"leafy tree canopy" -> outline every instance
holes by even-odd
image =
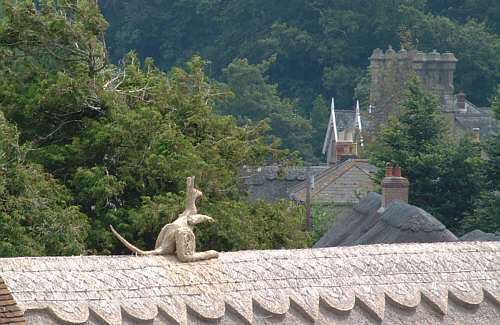
[[[410,183],[410,203],[422,208],[437,217],[446,225],[455,231],[460,231],[460,223],[466,214],[472,210],[472,205],[483,185],[483,178],[481,173],[483,162],[480,157],[478,146],[469,139],[465,138],[457,144],[450,141],[446,134],[443,119],[438,112],[438,106],[436,98],[425,91],[418,78],[408,80],[405,96],[400,109],[401,113],[400,117],[394,117],[382,131],[370,151],[371,160],[383,170],[384,163],[389,162],[400,165]]]
[[[137,49],[140,56],[153,56],[162,68],[169,68],[198,52],[212,62],[211,74],[218,79],[222,74],[222,69],[237,58],[248,58],[250,63],[259,63],[276,54],[276,62],[269,69],[270,81],[279,85],[279,93],[286,97],[299,100],[299,106],[306,118],[313,107],[312,103],[319,94],[328,97],[334,94],[340,107],[350,107],[353,101],[354,89],[366,71],[370,54],[374,48],[386,48],[390,44],[396,47],[400,44],[402,30],[408,32],[409,40],[420,50],[453,51],[459,60],[456,82],[479,105],[487,104],[500,77],[497,68],[500,51],[499,6],[496,0],[439,1],[377,0],[370,1],[358,0],[293,0],[284,2],[256,0],[201,1],[171,0],[145,1],[135,0],[101,0],[100,4],[111,25],[108,36],[112,56],[116,61],[132,48]]]
[[[185,178],[195,174],[198,186],[205,194],[199,208],[219,221],[215,224],[200,230],[200,245],[222,250],[253,248],[302,247],[308,243],[308,235],[302,231],[303,210],[284,201],[275,205],[260,202],[255,204],[246,203],[239,187],[239,171],[242,166],[261,164],[265,161],[281,162],[289,158],[287,153],[263,136],[268,129],[265,124],[237,125],[234,117],[218,115],[214,110],[215,103],[224,100],[227,90],[205,75],[206,62],[196,55],[181,67],[173,67],[167,74],[158,69],[150,59],[141,62],[134,53],[127,54],[117,66],[107,62],[103,38],[107,25],[93,1],[39,1],[36,7],[31,1],[5,2],[5,16],[0,26],[0,103],[8,121],[18,126],[21,145],[29,145],[31,149],[25,154],[28,161],[41,165],[49,180],[51,174],[66,187],[66,196],[54,202],[61,216],[68,215],[62,209],[74,201],[73,213],[83,218],[83,224],[90,224],[90,229],[79,237],[89,252],[104,253],[124,251],[108,231],[108,225],[113,224],[130,240],[149,247],[154,246],[154,239],[163,224],[172,221],[181,210]],[[74,252],[70,248],[53,252],[63,254]],[[60,196],[58,187],[53,186],[54,195]],[[32,254],[24,251],[16,254]]]
[[[304,157],[308,159],[312,159],[312,152],[310,135],[312,131],[310,122],[299,115],[298,112],[297,103],[288,99],[283,99],[279,97],[277,90],[277,86],[269,83],[266,73],[273,60],[267,61],[257,65],[250,65],[246,59],[237,59],[230,64],[224,70],[225,81],[234,94],[232,98],[221,105],[221,111],[227,114],[232,114],[242,120],[248,119],[254,122],[267,120],[271,128],[271,134],[282,140],[284,146],[294,151],[301,152]]]
[[[252,109],[255,116],[271,118],[272,134],[282,137],[283,145],[290,150],[298,150],[302,157],[312,162],[323,158],[320,152],[322,138],[318,134],[327,124],[327,119],[318,120],[326,114],[319,111],[317,99],[335,96],[338,109],[353,107],[354,99],[366,100],[369,81],[367,77],[368,58],[375,48],[410,47],[425,51],[453,51],[459,60],[455,77],[456,90],[464,90],[474,104],[487,106],[500,79],[498,67],[500,54],[499,5],[493,0],[480,1],[382,0],[294,0],[288,1],[232,0],[225,1],[213,0],[162,0],[145,2],[141,0],[100,0],[100,5],[111,24],[107,36],[112,59],[117,61],[131,49],[136,49],[140,57],[153,57],[162,69],[168,69],[188,59],[194,54],[199,54],[210,61],[209,75],[218,80],[227,80],[237,87],[229,113],[239,117],[247,116]],[[273,85],[272,96],[260,86],[261,93],[253,103],[249,103],[250,88],[255,87],[256,73],[265,76],[267,85]],[[314,134],[309,138],[302,131],[308,127],[303,119],[308,120],[314,125]],[[273,96],[276,100],[264,100]]]
[[[486,232],[496,233],[500,232],[500,133],[490,139],[485,145],[485,150],[487,157],[483,171],[485,175],[486,181],[481,193],[480,198],[475,202],[474,211],[470,213],[464,220],[463,224],[464,230],[468,230],[480,229]],[[495,98],[494,97],[492,108],[497,120],[500,120],[500,86],[498,86]]]
[[[77,205],[73,204],[70,191],[63,185],[43,170],[42,166],[29,162],[26,157],[31,149],[28,144],[20,145],[17,129],[6,120],[0,111],[0,240],[0,256],[82,254],[85,250],[85,242],[89,228],[88,220]]]

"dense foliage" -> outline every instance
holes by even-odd
[[[480,147],[465,136],[459,143],[452,142],[447,135],[443,119],[439,112],[437,98],[426,92],[418,79],[414,78],[407,81],[407,89],[400,110],[400,116],[392,118],[380,134],[370,153],[372,161],[383,170],[385,162],[391,162],[400,165],[405,175],[410,180],[410,203],[422,208],[438,218],[453,231],[460,232],[462,219],[472,211],[474,202],[483,186],[484,177],[482,173],[484,163],[480,156]]]
[[[456,84],[477,104],[487,104],[500,78],[500,7],[495,1],[317,0],[266,1],[260,0],[162,0],[150,1],[128,0],[20,0],[1,0],[0,15],[0,256],[108,253],[125,251],[107,229],[111,223],[128,239],[143,247],[151,247],[162,225],[172,221],[183,208],[185,177],[195,175],[197,185],[205,194],[198,207],[218,222],[198,228],[199,249],[231,250],[303,247],[310,243],[310,234],[303,231],[304,211],[288,201],[248,203],[240,186],[240,168],[268,163],[288,164],[298,151],[308,161],[317,161],[329,113],[327,99],[335,94],[338,106],[350,106],[354,96],[367,97],[368,89],[367,59],[374,48],[394,44],[426,50],[453,51],[459,59]],[[478,145],[465,138],[458,144],[448,138],[435,99],[424,91],[417,80],[410,80],[400,115],[385,128],[371,151],[372,160],[381,167],[388,159],[402,166],[412,185],[410,201],[432,213],[457,232],[478,228],[488,231],[499,231],[500,135],[484,145],[489,159],[481,161]],[[500,116],[500,89],[492,106]]]
[[[2,141],[17,144],[17,134],[9,123],[17,125],[20,147],[27,148],[20,159],[6,155],[5,159],[20,161],[6,169],[10,175],[2,186],[2,225],[16,232],[11,236],[2,230],[0,247],[11,247],[15,238],[19,246],[24,235],[41,247],[4,251],[0,254],[72,254],[85,252],[108,253],[123,250],[107,229],[111,223],[130,240],[147,247],[154,247],[154,238],[163,224],[172,221],[181,210],[186,176],[196,175],[196,185],[205,192],[199,208],[219,222],[203,229],[199,237],[202,250],[208,243],[212,249],[225,250],[259,248],[299,247],[307,244],[308,236],[302,230],[302,210],[285,201],[274,205],[261,202],[254,204],[246,203],[238,185],[238,171],[244,165],[262,164],[264,160],[280,161],[287,158],[287,153],[279,149],[263,135],[269,127],[265,124],[236,124],[234,117],[218,115],[214,110],[215,101],[222,102],[228,91],[204,75],[205,61],[195,56],[180,68],[172,68],[167,74],[158,69],[150,59],[141,63],[134,53],[126,55],[117,66],[108,63],[103,38],[107,25],[94,1],[39,1],[36,6],[30,1],[4,2],[5,16],[0,25],[0,106],[6,117]],[[60,227],[61,241],[55,235],[57,230],[43,230],[49,227]],[[46,203],[35,214],[38,199]],[[17,182],[15,187],[7,182]]]
[[[105,15],[111,23],[108,35],[108,43],[113,59],[117,60],[131,49],[136,49],[141,57],[154,57],[161,68],[169,68],[197,53],[211,61],[210,72],[215,79],[222,80],[227,66],[244,59],[255,65],[274,57],[273,64],[268,67],[270,82],[278,85],[279,94],[285,102],[289,98],[296,102],[297,112],[308,120],[315,118],[314,102],[320,94],[326,98],[336,96],[338,107],[352,107],[355,90],[367,72],[368,58],[376,47],[385,49],[391,44],[397,49],[401,44],[424,51],[453,51],[459,60],[455,82],[457,90],[464,90],[473,103],[481,106],[488,104],[500,79],[500,4],[495,0],[369,0],[300,0],[278,1],[252,0],[160,0],[154,1],[132,0],[99,0]],[[321,147],[321,139],[313,137],[312,148]],[[291,147],[299,150],[308,158],[308,148]],[[243,111],[235,110],[234,115],[245,115]],[[288,129],[293,135],[298,129]],[[283,115],[289,114],[285,108]]]
[[[495,232],[500,233],[500,134],[497,134],[488,141],[484,147],[487,157],[483,171],[486,178],[485,186],[483,188],[479,199],[475,202],[474,209],[464,220],[463,227],[467,230],[480,229],[486,232]],[[500,121],[500,85],[497,89],[496,96],[493,101],[492,108],[494,112],[496,119]]]
[[[29,145],[20,145],[16,128],[6,121],[2,113],[0,112],[0,252],[0,256],[41,255],[56,255],[80,253],[85,247],[85,240],[89,226],[86,216],[80,212],[78,206],[73,204],[71,194],[61,183],[57,181],[40,166],[31,162],[27,161],[26,157],[31,149]]]
[[[289,100],[284,100],[279,97],[277,93],[277,86],[268,83],[268,79],[266,73],[272,61],[265,61],[257,65],[250,65],[246,59],[238,59],[231,63],[223,71],[224,80],[235,96],[221,105],[220,104],[222,113],[237,116],[240,121],[247,119],[256,122],[264,120],[268,121],[271,128],[271,134],[281,140],[283,146],[295,151],[301,152],[304,158],[311,159],[313,155],[311,144],[311,136],[312,128],[309,122],[298,114],[297,103]],[[294,129],[294,133],[289,131]]]

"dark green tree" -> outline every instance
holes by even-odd
[[[478,147],[470,139],[464,138],[458,144],[451,141],[450,137],[445,131],[444,118],[438,111],[438,104],[436,98],[424,90],[418,78],[412,78],[407,83],[407,88],[400,108],[401,116],[393,118],[381,132],[370,152],[371,161],[383,169],[384,163],[389,162],[400,165],[410,182],[410,203],[422,208],[439,218],[442,222],[453,230],[457,230],[463,217],[472,210],[472,203],[477,196],[482,186],[481,168],[482,164]]]
[[[29,145],[31,149],[26,154],[27,161],[39,163],[70,190],[59,205],[73,201],[87,216],[90,226],[86,243],[89,253],[104,253],[124,251],[108,230],[108,225],[113,224],[130,240],[151,247],[161,227],[172,220],[181,211],[186,176],[196,175],[197,185],[205,194],[199,207],[220,222],[202,230],[200,234],[202,248],[211,240],[214,249],[224,250],[251,247],[257,242],[262,247],[305,246],[308,239],[300,224],[302,210],[286,202],[278,205],[246,203],[239,187],[239,172],[242,166],[261,164],[265,161],[280,162],[287,159],[287,153],[279,149],[263,135],[268,130],[264,124],[237,126],[234,117],[215,114],[215,103],[223,99],[226,91],[205,75],[206,62],[195,56],[181,68],[172,68],[167,74],[158,69],[150,59],[141,62],[135,54],[126,55],[117,66],[108,64],[103,41],[106,24],[93,1],[39,1],[35,7],[32,1],[6,2],[6,15],[0,26],[0,85],[0,102],[7,119],[18,126],[21,145]],[[256,229],[277,235],[257,240],[259,231],[242,234],[250,229]],[[230,229],[235,240],[216,240]],[[233,215],[245,218],[245,224],[232,223]],[[282,222],[266,225],[265,220],[274,216]],[[71,231],[62,233],[71,237]]]
[[[312,146],[314,150],[315,157],[321,157],[320,161],[324,161],[322,152],[323,144],[327,128],[329,123],[330,113],[330,106],[327,102],[323,96],[318,96],[313,103],[313,107],[311,113],[312,135]]]
[[[297,103],[289,99],[283,99],[279,97],[277,86],[269,83],[266,73],[273,62],[272,58],[257,65],[250,65],[246,59],[238,59],[231,63],[228,67],[224,69],[224,76],[226,81],[234,96],[222,104],[220,108],[222,112],[236,116],[242,121],[249,120],[255,123],[265,119],[267,119],[271,128],[270,134],[282,140],[283,145],[291,150],[300,152],[302,156],[308,159],[312,159],[312,148],[310,143],[311,125],[309,121],[300,116],[298,112]]]
[[[475,202],[474,211],[465,218],[463,225],[464,232],[476,229],[480,229],[486,232],[500,232],[500,134],[496,134],[489,139],[484,148],[487,156],[483,170],[485,179],[485,185],[479,199]],[[497,89],[496,95],[492,102],[492,110],[497,120],[500,120],[500,85]]]
[[[335,92],[340,107],[350,105],[355,85],[364,72],[368,57],[374,48],[400,44],[400,30],[407,30],[413,37],[414,46],[423,50],[453,50],[464,65],[460,64],[457,79],[468,93],[484,105],[492,92],[492,78],[495,56],[486,54],[498,53],[498,24],[499,6],[495,0],[473,1],[428,1],[385,0],[363,1],[296,0],[278,3],[259,0],[200,1],[162,0],[146,3],[136,0],[100,0],[101,6],[111,22],[109,37],[113,56],[117,61],[131,48],[136,48],[142,56],[153,56],[163,68],[168,68],[196,53],[200,53],[212,61],[214,76],[220,76],[222,68],[236,58],[247,57],[252,62],[259,62],[273,54],[277,54],[277,61],[270,71],[272,82],[279,84],[281,92],[288,97],[301,99],[301,107],[311,109],[315,96]],[[486,91],[473,85],[481,82],[490,86]],[[470,75],[472,66],[483,71]],[[482,35],[471,40],[470,35]],[[484,80],[484,72],[488,72],[488,78]]]
[[[60,177],[66,177],[65,157],[69,155],[66,145],[71,143],[73,137],[88,126],[88,122],[102,116],[106,110],[100,101],[103,71],[107,63],[103,38],[107,24],[93,1],[79,1],[63,0],[56,3],[49,1],[39,1],[37,6],[31,1],[4,1],[6,15],[0,27],[0,100],[5,117],[18,125],[21,141],[32,141],[38,149],[32,152],[42,164],[46,165]]]
[[[500,35],[491,31],[484,23],[469,19],[462,24],[443,16],[437,16],[430,13],[425,13],[414,8],[405,6],[401,8],[401,13],[413,35],[418,50],[430,51],[436,49],[441,52],[448,51],[454,52],[458,60],[455,82],[455,87],[466,92],[471,101],[479,105],[486,105],[495,92],[500,76],[498,59],[500,55]]]
[[[27,155],[30,148],[28,144],[20,145],[17,129],[8,123],[0,111],[0,256],[6,257],[24,255],[32,256],[43,255],[64,255],[81,254],[85,252],[85,242],[89,227],[88,219],[72,201],[71,193],[59,182],[50,175],[44,172],[42,167],[26,160]]]
[[[396,47],[401,43],[423,51],[453,51],[459,60],[456,73],[456,89],[465,91],[474,104],[486,105],[500,77],[497,68],[500,55],[500,39],[498,25],[498,5],[495,0],[474,1],[386,0],[293,0],[284,2],[256,0],[199,1],[191,0],[161,0],[145,2],[140,0],[101,0],[100,4],[111,23],[107,39],[115,63],[132,48],[136,48],[141,58],[154,57],[159,66],[166,70],[198,53],[210,61],[209,76],[222,81],[224,77],[223,69],[237,59],[246,58],[253,65],[274,56],[276,61],[268,68],[269,84],[276,85],[281,98],[292,98],[297,104],[297,114],[308,120],[314,120],[315,99],[319,96],[329,98],[334,94],[339,108],[351,107],[354,99],[365,100],[367,60],[374,48],[386,48],[391,44]],[[317,138],[309,140],[318,159]],[[234,110],[230,113],[238,116],[246,113]],[[288,130],[291,137],[300,129]],[[284,145],[289,145],[292,141],[284,141]]]
[[[461,23],[465,23],[470,20],[473,19],[477,21],[485,23],[488,27],[494,30],[498,33],[500,33],[500,3],[495,0],[483,0],[479,1],[475,0],[463,0],[459,1],[455,0],[443,0],[439,1],[427,1],[427,8],[435,14],[445,16],[453,20]]]

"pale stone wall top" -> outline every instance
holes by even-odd
[[[316,249],[264,251],[245,251],[221,254],[219,259],[193,263],[180,263],[173,257],[99,256],[20,258],[0,259],[0,275],[5,281],[21,308],[31,312],[41,309],[49,311],[52,318],[73,323],[82,323],[93,317],[110,324],[122,324],[123,319],[154,320],[161,316],[185,325],[193,313],[205,320],[223,319],[230,312],[245,323],[255,323],[255,312],[263,310],[274,315],[286,314],[291,310],[297,310],[311,323],[318,319],[320,306],[325,304],[335,311],[349,311],[361,306],[377,321],[384,321],[387,299],[409,309],[421,304],[421,296],[443,315],[448,314],[448,295],[466,305],[480,305],[486,298],[496,306],[493,315],[499,315],[500,293],[500,243],[492,242],[471,243],[404,244],[359,246]]]

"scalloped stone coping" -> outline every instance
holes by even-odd
[[[500,242],[452,242],[450,243],[370,245],[361,246],[295,250],[246,251],[221,253],[219,259],[192,263],[180,263],[174,256],[95,256],[0,258],[0,273],[18,304],[24,310],[28,324],[171,324],[212,323],[219,320],[221,324],[254,324],[281,323],[285,324],[386,323],[467,323],[469,319],[478,324],[500,324]]]

